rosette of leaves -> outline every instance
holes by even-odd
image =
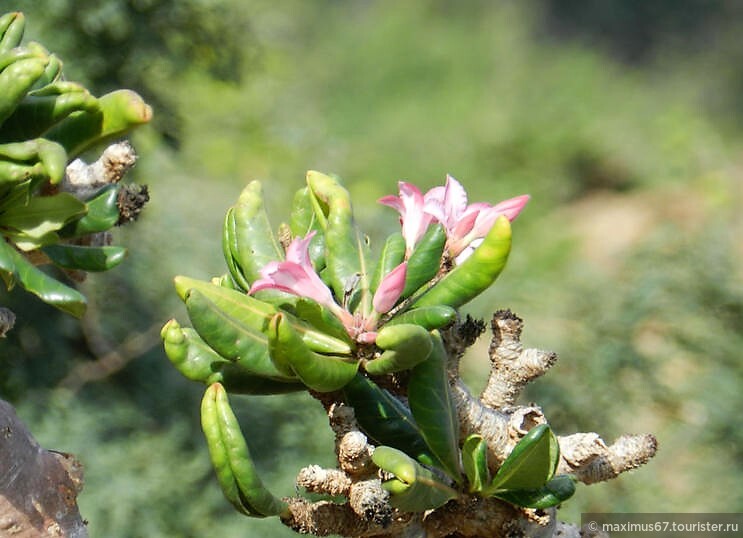
[[[0,242],[0,274],[8,289],[17,284],[46,302],[76,316],[84,314],[86,300],[81,293],[39,269],[38,265],[52,265],[65,271],[102,271],[112,268],[122,261],[126,252],[122,247],[86,245],[92,235],[106,232],[119,222],[119,199],[125,186],[118,184],[106,185],[82,195],[64,187],[65,172],[69,163],[84,151],[104,142],[120,137],[136,126],[150,121],[151,109],[135,92],[120,89],[97,98],[79,84],[64,79],[61,59],[36,42],[22,43],[25,25],[23,13],[12,12],[0,16],[0,232],[4,240]]]
[[[573,479],[554,475],[560,452],[555,437],[546,425],[537,427],[524,437],[492,477],[484,439],[473,437],[460,441],[458,420],[447,373],[447,356],[439,330],[456,321],[458,308],[488,288],[503,269],[511,247],[511,229],[507,217],[498,218],[473,253],[455,266],[445,253],[446,233],[441,225],[433,221],[411,251],[400,233],[391,234],[378,256],[372,256],[367,242],[354,223],[349,194],[338,178],[312,171],[307,173],[307,185],[295,194],[290,219],[274,234],[265,210],[260,182],[251,182],[226,214],[222,242],[228,273],[206,282],[178,275],[174,287],[185,304],[192,327],[184,327],[173,318],[161,330],[167,357],[185,377],[208,385],[202,406],[202,423],[214,467],[225,496],[243,514],[259,517],[285,514],[286,504],[276,499],[258,479],[240,428],[228,404],[227,393],[274,394],[308,389],[322,400],[340,401],[352,406],[359,425],[376,446],[373,463],[389,477],[383,485],[390,493],[392,506],[404,511],[425,512],[461,495],[494,496],[518,505],[543,508],[557,504],[574,493]],[[404,373],[406,381],[405,399],[382,388],[376,381]],[[290,278],[283,280],[275,276],[283,270]],[[405,264],[404,278],[397,272]]]

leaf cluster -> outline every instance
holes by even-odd
[[[36,265],[52,265],[64,271],[104,271],[119,265],[127,251],[119,246],[89,246],[91,235],[105,233],[119,222],[119,197],[124,191],[121,185],[105,185],[81,197],[62,190],[67,164],[82,152],[96,145],[121,136],[136,126],[149,121],[151,110],[138,95],[128,90],[118,90],[97,98],[81,85],[64,79],[62,61],[38,42],[22,43],[25,27],[25,16],[18,11],[0,16],[0,233],[0,275],[9,290],[17,283],[46,302],[76,316],[84,314],[86,299],[81,293],[40,270]]]

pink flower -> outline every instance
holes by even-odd
[[[457,264],[465,260],[487,234],[497,218],[501,215],[505,215],[511,221],[515,219],[529,200],[529,195],[523,195],[500,202],[494,206],[486,203],[476,203],[468,205],[467,194],[461,184],[451,176],[447,175],[446,185],[442,187],[435,187],[426,194],[426,201],[425,210],[437,220],[444,225],[447,231],[447,242],[446,247],[450,255],[456,258]]]
[[[249,291],[250,295],[265,289],[275,289],[295,295],[312,299],[331,310],[347,327],[353,324],[353,316],[334,301],[331,291],[314,270],[309,257],[308,246],[315,233],[314,230],[303,239],[295,238],[287,248],[285,261],[280,262],[276,261],[267,263],[261,270],[261,278],[253,283]]]
[[[426,199],[429,195],[424,196],[416,185],[401,181],[398,182],[399,192],[399,196],[390,195],[380,198],[378,202],[396,209],[400,214],[400,218],[402,226],[402,234],[405,239],[406,245],[406,258],[409,256],[418,240],[420,239],[427,229],[433,218],[431,214],[425,211]]]
[[[393,308],[399,299],[404,289],[407,269],[407,262],[403,262],[396,267],[384,277],[374,295],[372,302],[374,310],[378,313],[383,314],[387,312]]]

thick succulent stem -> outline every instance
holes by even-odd
[[[574,537],[591,535],[574,526],[557,522],[554,509],[538,510],[517,507],[501,500],[464,493],[439,508],[422,513],[406,513],[393,508],[389,503],[389,495],[381,486],[381,473],[371,460],[374,448],[357,424],[353,408],[340,401],[337,392],[318,397],[328,414],[330,426],[334,432],[338,466],[335,470],[311,466],[301,469],[296,484],[310,492],[346,497],[345,504],[328,501],[313,502],[299,498],[288,499],[289,513],[282,521],[298,532],[320,536],[333,534],[356,537],[375,537],[478,538],[508,536],[548,537]],[[448,373],[460,427],[460,442],[473,432],[487,440],[489,466],[493,472],[497,470],[519,440],[536,426],[548,422],[542,410],[534,405],[518,405],[517,400],[528,383],[545,373],[557,360],[556,353],[524,348],[520,340],[523,321],[509,310],[495,312],[491,324],[493,336],[489,350],[491,365],[488,381],[480,397],[474,397],[458,375],[459,359],[484,329],[483,323],[467,318],[442,332],[448,356]],[[595,433],[578,433],[558,437],[561,453],[557,474],[572,474],[583,483],[588,484],[610,479],[647,462],[657,451],[657,440],[651,435],[623,436],[609,446]],[[408,386],[404,378],[396,379],[396,383],[403,383],[393,392],[405,394]]]

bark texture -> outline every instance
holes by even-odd
[[[388,494],[381,486],[382,475],[371,460],[374,448],[356,422],[353,409],[332,395],[316,395],[326,409],[335,437],[337,468],[327,470],[315,465],[301,469],[296,484],[310,492],[345,498],[345,502],[322,501],[314,502],[301,498],[288,498],[289,510],[282,521],[297,532],[319,536],[336,535],[361,538],[390,538],[397,537],[438,538],[559,537],[564,538],[594,536],[588,531],[556,520],[556,508],[538,510],[518,507],[497,499],[463,494],[439,508],[422,513],[406,513],[390,507]],[[495,473],[519,440],[534,427],[548,421],[540,407],[534,404],[518,405],[518,399],[527,384],[547,372],[559,357],[553,352],[524,348],[520,340],[523,321],[509,310],[495,312],[491,322],[492,338],[489,349],[490,373],[486,386],[478,397],[473,395],[459,377],[459,360],[485,329],[485,325],[468,317],[442,332],[447,350],[451,392],[456,405],[460,428],[460,442],[473,432],[482,435],[488,443],[488,464]],[[557,474],[572,474],[581,482],[589,484],[610,479],[647,462],[657,451],[657,441],[652,434],[626,435],[609,445],[595,432],[558,436],[561,454]],[[386,384],[393,393],[405,394],[406,388],[398,375]]]
[[[82,468],[79,462],[71,455],[41,448],[29,431],[17,416],[12,406],[0,399],[0,536],[11,538],[86,538],[88,534],[85,524],[80,515],[76,500],[83,483]]]

